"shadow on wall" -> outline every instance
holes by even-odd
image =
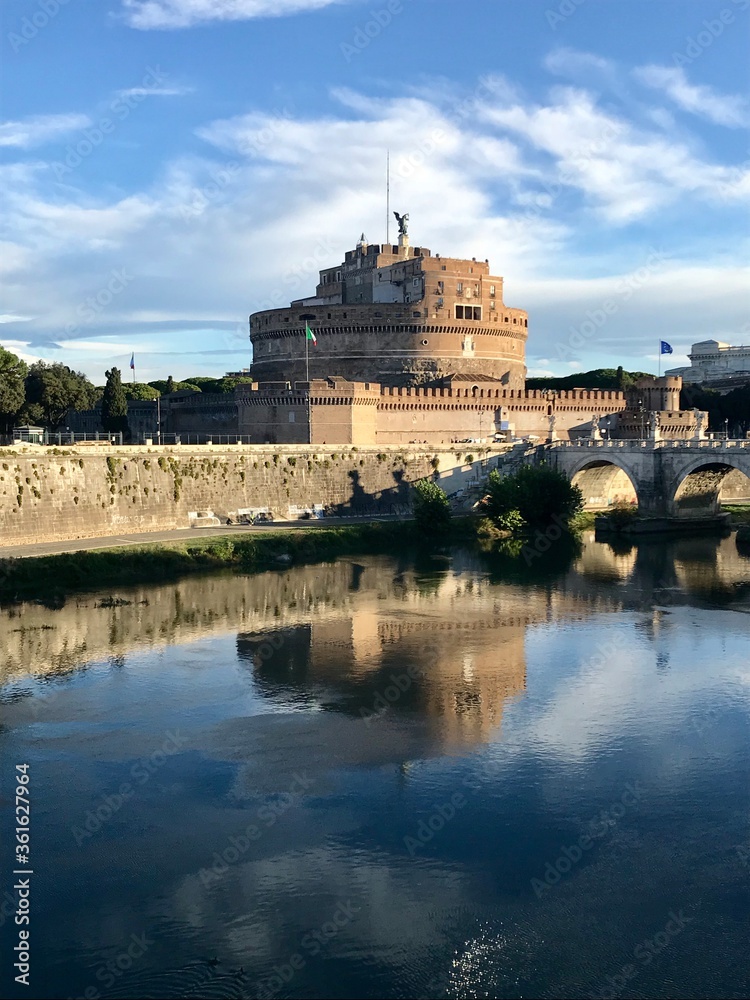
[[[391,473],[395,482],[394,487],[371,493],[366,492],[361,483],[360,473],[356,470],[349,471],[348,475],[351,482],[351,495],[345,502],[332,506],[337,516],[389,514],[408,514],[411,508],[410,488],[404,477],[404,470],[396,469]]]

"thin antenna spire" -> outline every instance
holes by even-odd
[[[390,157],[389,150],[387,150],[387,165],[386,188],[386,244],[390,244],[390,238],[389,234],[390,228]]]

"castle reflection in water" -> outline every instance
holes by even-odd
[[[525,689],[528,631],[557,619],[573,620],[623,608],[652,611],[654,604],[668,604],[679,592],[702,593],[712,602],[747,600],[750,560],[738,555],[733,538],[689,538],[617,551],[588,537],[576,558],[552,579],[538,578],[533,586],[510,583],[493,573],[492,559],[460,550],[449,557],[420,562],[383,556],[352,559],[249,576],[223,575],[189,578],[172,585],[119,590],[114,602],[91,596],[72,598],[56,611],[33,604],[0,611],[0,683],[11,682],[20,697],[30,675],[54,681],[106,660],[122,663],[137,650],[235,633],[237,656],[261,696],[281,708],[314,707],[360,717],[389,705],[394,713],[416,713],[432,727],[445,748],[482,743],[501,726],[504,706]]]

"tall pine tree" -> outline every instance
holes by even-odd
[[[128,429],[127,412],[128,414],[127,399],[122,385],[120,369],[114,367],[106,373],[106,382],[102,398],[102,425],[105,431],[112,433],[120,432],[127,433]]]

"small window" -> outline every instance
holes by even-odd
[[[412,315],[414,319],[415,318],[421,318],[421,311],[413,311]]]
[[[527,327],[528,325],[528,321],[526,318],[524,321],[524,326]]]
[[[469,269],[469,273],[473,273],[473,267],[470,267]]]
[[[495,296],[496,292],[496,287],[494,284],[490,285],[490,296]]]
[[[413,287],[419,287],[420,283],[420,279],[416,277],[412,280]]]
[[[290,423],[294,423],[296,419],[296,416],[294,411],[290,411],[288,415],[288,422]]]
[[[421,342],[422,346],[428,346],[428,340],[423,338]]]
[[[442,280],[438,280],[437,284],[438,292],[442,294],[444,290],[444,283]]]
[[[463,305],[455,305],[456,318],[463,319],[464,315],[464,309]]]
[[[517,322],[517,318],[515,317],[513,317],[513,324],[516,324]]]
[[[457,282],[456,289],[456,293],[458,294],[462,294],[463,292],[463,283],[461,282]]]
[[[446,269],[446,265],[441,265],[441,270],[445,271]]]
[[[330,320],[332,318],[332,314],[328,312],[327,317]]]
[[[491,310],[495,310],[496,308],[496,303],[495,301],[491,301],[490,304],[490,308]]]
[[[481,307],[473,307],[473,320],[481,320],[482,316],[481,315]],[[470,308],[472,307],[467,307]]]
[[[444,301],[443,297],[438,297],[435,302],[436,308],[442,308],[444,304]]]

